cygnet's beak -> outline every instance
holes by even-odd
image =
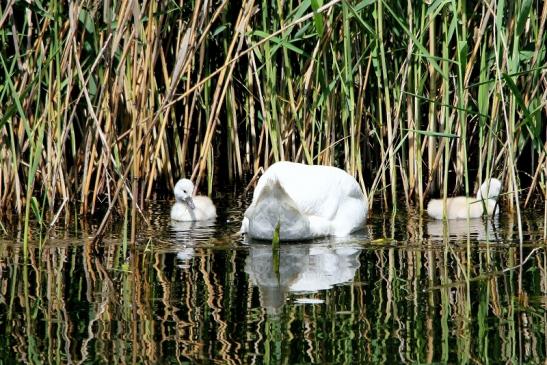
[[[188,205],[191,209],[195,209],[195,206],[191,196],[189,196],[185,198],[185,200]]]

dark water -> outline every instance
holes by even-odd
[[[21,231],[15,223],[0,240],[0,363],[216,363],[225,364],[272,363],[293,364],[302,363],[541,363],[546,357],[547,254],[543,239],[543,213],[527,211],[524,216],[525,243],[521,254],[518,246],[516,219],[507,213],[492,221],[453,222],[447,226],[410,212],[402,212],[393,217],[376,212],[371,215],[364,231],[345,239],[329,239],[281,246],[278,270],[274,268],[271,246],[258,243],[244,244],[236,233],[246,203],[229,194],[222,196],[217,224],[172,224],[169,218],[169,202],[154,202],[145,213],[150,223],[139,226],[138,245],[126,244],[123,217],[112,224],[103,243],[92,247],[91,240],[96,224],[80,220],[68,229],[52,229],[43,244],[37,226],[33,227],[28,259],[23,256]]]

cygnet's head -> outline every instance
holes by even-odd
[[[176,184],[174,190],[174,194],[177,202],[184,202],[192,209],[196,208],[192,199],[194,188],[193,183],[188,179],[180,179]]]
[[[501,189],[501,181],[495,178],[490,179],[485,181],[481,186],[477,194],[477,199],[497,199],[500,193]]]

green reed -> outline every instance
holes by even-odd
[[[66,202],[77,202],[81,213],[95,213],[102,205],[121,214],[130,206],[134,222],[145,201],[159,189],[169,190],[180,176],[191,176],[210,193],[214,182],[225,176],[234,180],[253,174],[279,159],[340,166],[355,176],[371,197],[381,192],[386,209],[396,210],[401,192],[407,203],[421,206],[433,195],[449,196],[457,190],[471,195],[482,179],[491,176],[502,176],[505,190],[513,193],[529,188],[525,205],[542,198],[540,182],[545,180],[545,104],[546,4],[531,0],[471,4],[461,0],[409,1],[401,3],[384,0],[284,1],[246,0],[237,6],[228,1],[150,2],[143,5],[125,0],[101,3],[55,1],[33,5],[17,1],[0,6],[0,104],[0,132],[4,142],[0,148],[0,210],[29,216],[28,202],[43,202],[44,221],[51,221],[66,209]],[[517,212],[522,203],[515,193],[506,203]]]

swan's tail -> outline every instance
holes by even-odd
[[[276,226],[279,222],[280,226],[279,236],[281,240],[290,240],[311,238],[310,226],[309,219],[299,211],[296,204],[278,181],[271,181],[271,184],[267,184],[262,190],[255,203],[247,209],[241,231],[245,231],[251,238],[267,240],[271,240]]]
[[[443,219],[443,200],[434,199],[429,201],[427,208],[427,212],[429,216],[434,218],[437,219]]]

